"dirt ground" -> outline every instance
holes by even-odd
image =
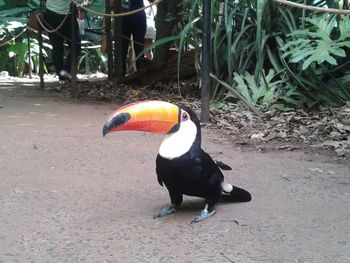
[[[0,262],[217,262],[269,262],[305,262],[346,263],[350,261],[350,165],[345,162],[336,162],[331,157],[310,151],[281,151],[259,152],[250,147],[239,148],[222,139],[222,134],[215,130],[204,129],[203,148],[215,158],[231,165],[234,169],[224,174],[229,181],[250,191],[254,197],[251,203],[221,204],[216,205],[217,215],[197,225],[190,223],[203,207],[203,200],[186,197],[182,208],[172,215],[155,221],[152,216],[169,203],[168,191],[158,185],[155,174],[155,159],[162,136],[133,132],[117,133],[102,139],[101,128],[108,114],[118,106],[112,103],[86,102],[66,98],[59,93],[38,90],[37,84],[9,83],[1,82],[0,89]]]

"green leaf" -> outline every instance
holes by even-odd
[[[346,53],[343,47],[350,47],[349,39],[350,35],[346,37],[344,36],[345,32],[349,32],[350,28],[348,25],[343,22],[339,23],[342,38],[332,40],[331,37],[332,32],[337,25],[335,16],[323,15],[319,17],[307,18],[305,19],[310,25],[304,29],[296,30],[287,36],[289,37],[287,44],[281,49],[283,52],[283,57],[290,57],[290,63],[302,63],[302,70],[309,69],[310,65],[316,63],[320,65],[324,63],[327,63],[331,65],[337,65],[337,57],[345,57]],[[346,20],[350,20],[347,17]]]
[[[343,49],[339,48],[332,48],[334,49],[330,49],[329,52],[330,53],[334,54],[334,55],[342,57],[346,57],[346,53]]]
[[[243,76],[239,75],[236,73],[234,73],[234,79],[237,85],[235,87],[238,92],[246,99],[250,102],[252,102],[252,99],[249,93],[248,88],[244,80]]]

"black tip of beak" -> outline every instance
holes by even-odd
[[[104,138],[105,136],[108,132],[109,132],[110,128],[108,125],[104,125],[102,130],[102,134]]]
[[[121,113],[117,115],[114,118],[109,121],[103,126],[102,133],[103,137],[105,137],[105,135],[111,131],[111,129],[118,127],[126,123],[130,120],[131,116],[129,113]]]

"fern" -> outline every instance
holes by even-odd
[[[320,17],[308,18],[306,20],[309,24],[308,28],[301,30],[297,30],[288,35],[289,38],[287,44],[281,49],[284,52],[283,57],[290,57],[290,62],[295,63],[303,62],[302,69],[304,70],[311,66],[314,63],[320,64],[325,63],[333,65],[337,65],[337,57],[346,57],[345,47],[350,48],[350,20],[348,16],[344,17],[338,24],[335,16],[324,15]],[[338,37],[334,37],[334,32],[337,28],[339,31]]]
[[[273,79],[276,75],[274,70],[270,69],[267,75],[263,71],[259,79],[258,84],[255,80],[254,76],[247,71],[244,75],[240,75],[235,72],[233,77],[235,84],[235,89],[249,102],[254,105],[261,105],[264,107],[269,105],[273,103],[277,100],[277,92],[278,88],[281,84],[281,80],[273,81]],[[232,97],[235,95],[228,93],[225,99]]]

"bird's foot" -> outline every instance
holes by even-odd
[[[197,223],[202,221],[212,216],[217,212],[214,210],[210,212],[206,209],[203,209],[200,214],[200,216],[195,218],[195,219],[190,222],[193,223]]]
[[[174,206],[171,206],[163,208],[159,214],[154,215],[154,219],[163,217],[170,214],[174,213],[176,210]]]

